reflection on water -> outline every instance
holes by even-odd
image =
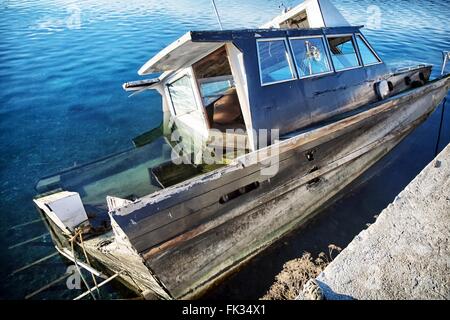
[[[171,148],[166,142],[163,136],[150,143],[138,148],[134,148],[73,168],[65,170],[56,174],[40,179],[36,186],[36,191],[41,194],[59,189],[72,191],[79,193],[84,205],[98,209],[107,213],[106,197],[109,195],[124,199],[136,199],[152,193],[162,188],[151,183],[149,169],[158,166],[171,159]]]
[[[151,56],[190,29],[217,29],[217,23],[209,0],[194,1],[180,0],[155,1],[129,0],[110,1],[102,0],[1,0],[0,31],[0,153],[0,235],[2,247],[1,262],[2,274],[6,275],[16,268],[50,253],[53,248],[50,239],[8,251],[7,246],[46,232],[41,223],[22,228],[9,229],[15,225],[37,218],[31,200],[35,193],[33,187],[39,178],[53,173],[130,147],[132,138],[156,126],[161,120],[159,96],[151,91],[129,98],[120,86],[124,82],[137,79],[137,69]],[[300,255],[303,250],[316,252],[325,249],[330,241],[343,246],[372,219],[432,157],[440,114],[436,113],[367,176],[366,181],[330,208],[304,230],[289,238],[287,245],[281,244],[269,250],[215,292],[214,297],[255,298],[264,292],[285,260]],[[432,63],[439,69],[442,50],[450,50],[449,22],[450,14],[446,0],[422,1],[368,1],[344,0],[333,2],[351,23],[368,25],[365,34],[385,61],[407,60]],[[280,1],[272,0],[215,0],[225,28],[256,27],[278,14]],[[67,269],[59,257],[49,262],[1,282],[1,298],[20,298],[63,273]],[[63,283],[38,298],[70,298],[77,294],[67,291]],[[450,140],[450,112],[447,111],[441,146]],[[287,5],[293,6],[297,1],[283,1]]]

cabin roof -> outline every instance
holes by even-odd
[[[302,36],[328,34],[340,34],[357,32],[363,26],[346,26],[342,27],[321,28],[305,29],[254,29],[232,30],[210,31],[190,31],[165,48],[152,58],[145,63],[138,71],[138,75],[145,75],[153,73],[164,72],[175,70],[188,66],[192,64],[202,57],[215,50],[227,42],[232,42],[237,39],[249,39],[294,36]]]
[[[139,69],[138,74],[143,75],[179,69],[181,67],[190,63],[194,59],[200,56],[203,56],[219,47],[218,43],[202,42],[195,41],[191,38],[194,32],[190,31],[165,48],[152,58],[149,60]]]

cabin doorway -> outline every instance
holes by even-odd
[[[225,45],[218,49],[197,62],[192,66],[194,75],[196,79],[210,129],[220,130],[221,132],[240,131],[245,132],[246,128],[238,96]]]
[[[310,28],[310,26],[308,20],[308,16],[306,10],[303,10],[294,16],[281,23],[279,27],[283,29],[294,29],[292,28],[299,29],[306,29]]]

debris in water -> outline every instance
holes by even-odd
[[[343,249],[333,244],[328,245],[329,252],[328,257],[325,253],[321,252],[315,260],[310,253],[306,252],[299,258],[294,259],[287,262],[283,265],[283,269],[276,277],[274,283],[267,292],[261,299],[264,300],[290,300],[294,299],[302,292],[303,288],[308,281],[318,276],[333,259],[333,255],[334,251],[340,252]]]

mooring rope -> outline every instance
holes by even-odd
[[[435,158],[438,154],[440,141],[442,128],[443,124],[444,117],[445,105],[447,100],[446,96],[443,101],[442,106],[441,115],[437,140],[435,150]]]
[[[74,242],[75,242],[78,235],[81,231],[82,230],[76,230],[76,232],[75,234],[70,240],[71,245],[72,253],[74,259],[74,263],[77,270],[82,280],[89,292],[93,299],[96,300],[95,296],[92,291],[87,282],[82,274],[77,262],[77,261],[74,248]]]
[[[91,268],[92,266],[89,259],[85,249],[84,243],[82,235],[82,232],[79,233],[79,234],[81,246],[87,263]],[[92,278],[95,285],[98,297],[101,298],[101,297],[97,282],[94,274],[91,273]]]

